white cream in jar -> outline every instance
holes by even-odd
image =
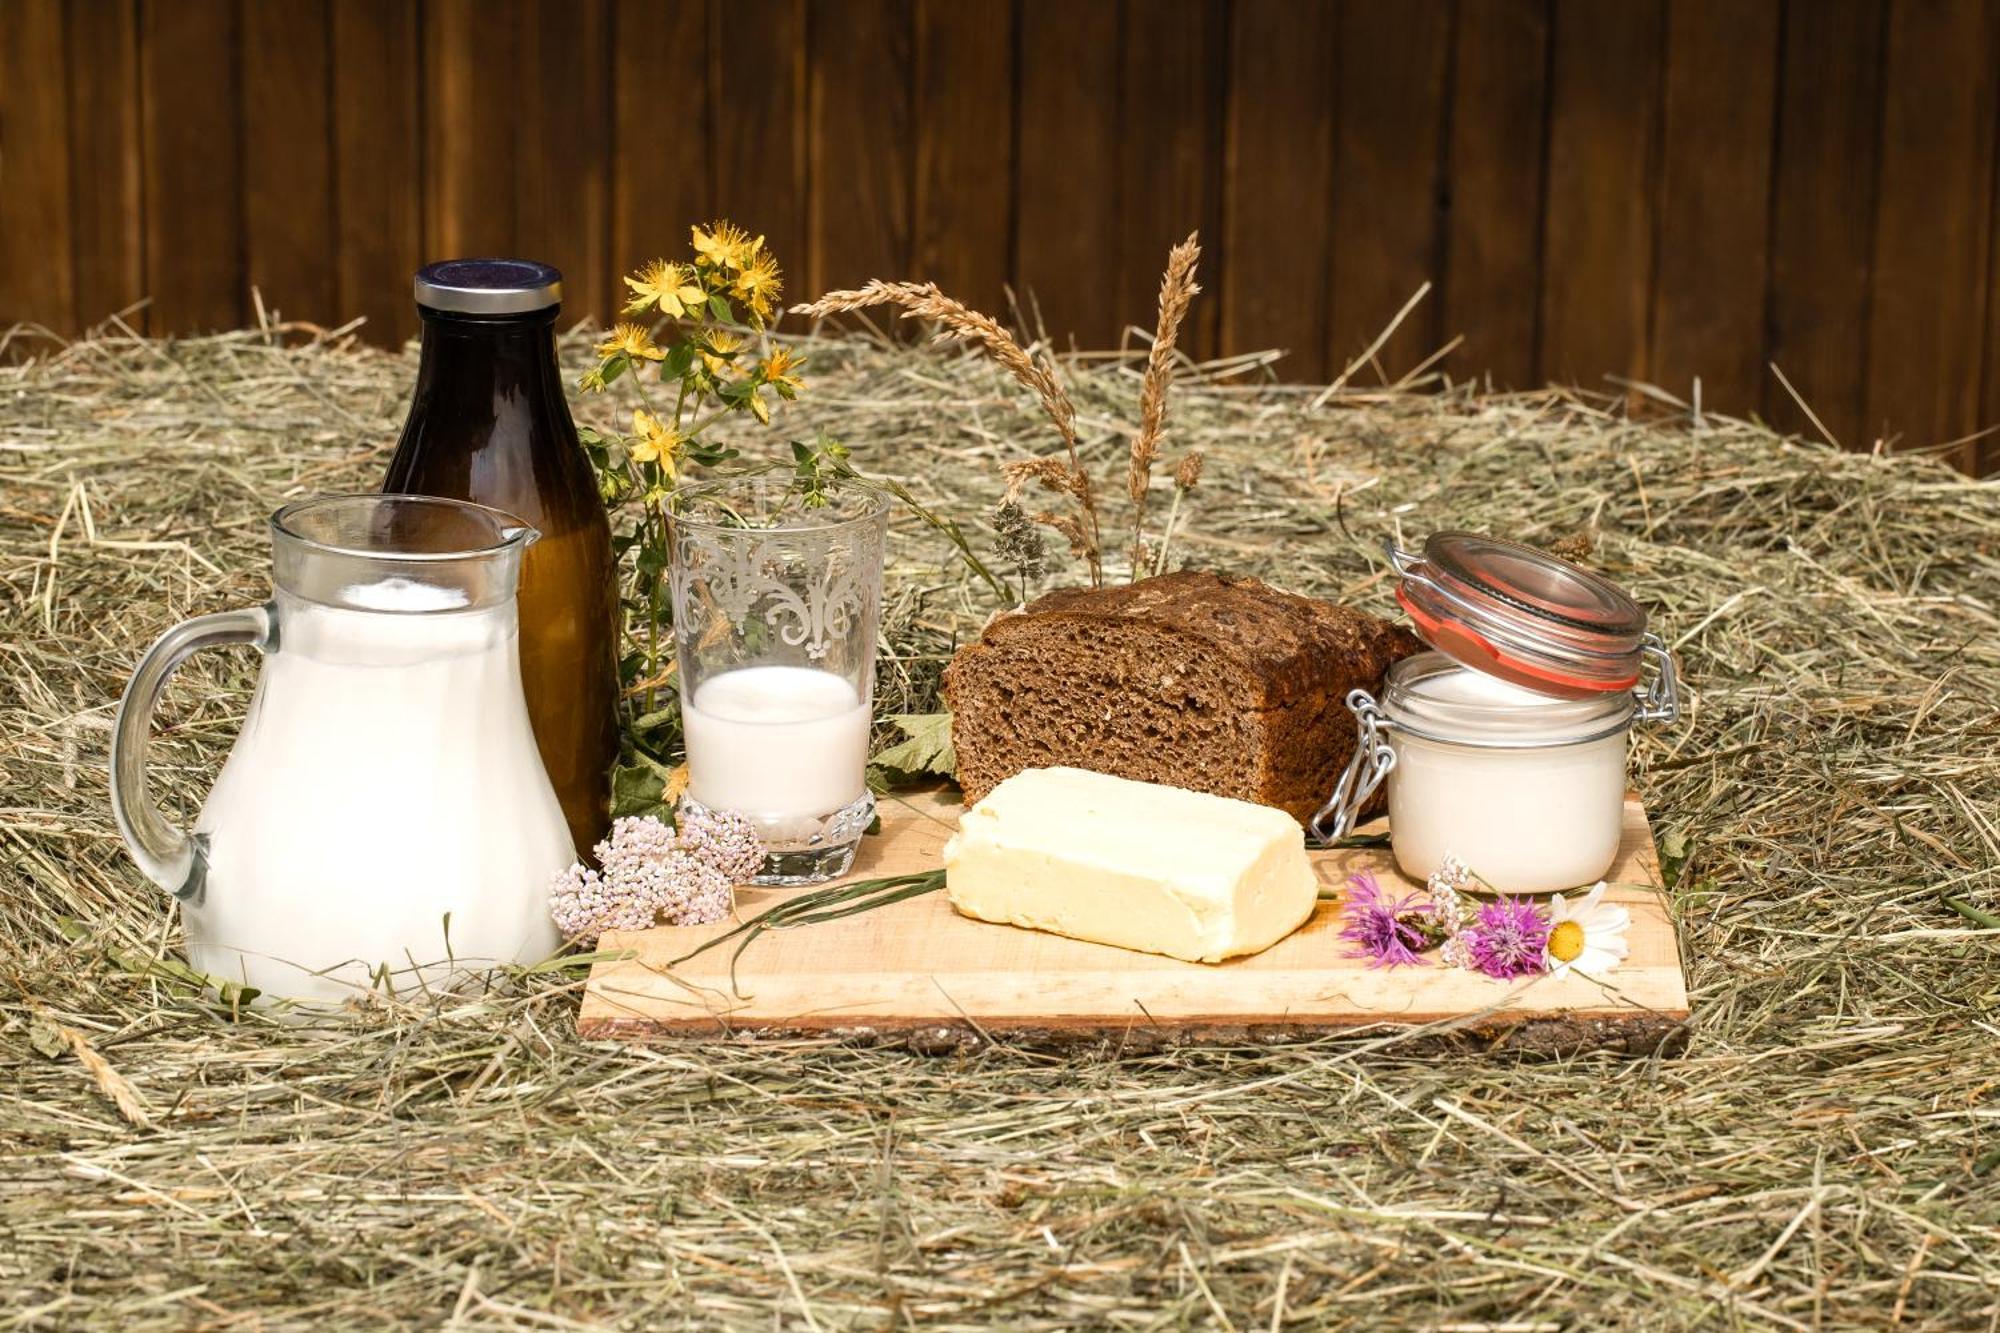
[[[1497,889],[1520,894],[1562,890],[1599,880],[1614,864],[1622,834],[1628,736],[1636,701],[1628,691],[1575,701],[1533,693],[1432,652],[1406,659],[1391,669],[1380,708],[1387,745],[1396,758],[1387,778],[1393,854],[1403,872],[1421,882],[1451,853]]]

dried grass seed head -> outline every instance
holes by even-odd
[[[1205,455],[1200,449],[1194,449],[1185,454],[1177,463],[1173,474],[1175,487],[1184,493],[1193,489],[1199,481],[1203,471]]]
[[[1180,330],[1193,298],[1202,290],[1194,280],[1200,252],[1197,233],[1193,233],[1170,251],[1159,292],[1156,327],[1142,378],[1139,428],[1131,443],[1128,473],[1128,493],[1135,502],[1143,501],[1152,464],[1156,461],[1166,427],[1168,397],[1174,374],[1174,363]]]

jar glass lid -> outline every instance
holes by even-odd
[[[1520,544],[1463,532],[1441,532],[1428,537],[1419,556],[1390,546],[1390,560],[1402,577],[1396,593],[1422,639],[1463,665],[1541,693],[1569,699],[1631,689],[1639,680],[1647,615],[1630,597],[1612,583],[1548,553]]]

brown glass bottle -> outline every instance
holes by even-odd
[[[475,501],[512,512],[539,529],[542,537],[525,552],[518,592],[523,689],[543,761],[564,809],[576,848],[586,854],[609,825],[609,773],[617,753],[617,587],[606,511],[567,406],[552,335],[560,300],[560,274],[548,265],[512,260],[458,260],[429,265],[417,274],[416,293],[423,325],[421,360],[413,401],[383,488],[387,492],[424,494]]]

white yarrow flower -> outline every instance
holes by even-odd
[[[1607,886],[1601,880],[1581,898],[1569,903],[1560,892],[1550,897],[1550,931],[1546,948],[1547,965],[1551,974],[1561,979],[1573,970],[1592,977],[1613,971],[1628,954],[1626,935],[1630,925],[1630,913],[1624,906],[1602,902]]]
[[[1463,932],[1471,912],[1464,895],[1474,878],[1464,862],[1454,854],[1447,852],[1438,867],[1428,878],[1427,889],[1437,910],[1437,918],[1446,933],[1440,949],[1440,960],[1448,967],[1468,967],[1470,961]]]
[[[1454,925],[1461,923],[1468,913],[1462,896],[1472,881],[1472,876],[1466,864],[1454,854],[1448,852],[1428,878],[1427,889],[1440,911]]]

